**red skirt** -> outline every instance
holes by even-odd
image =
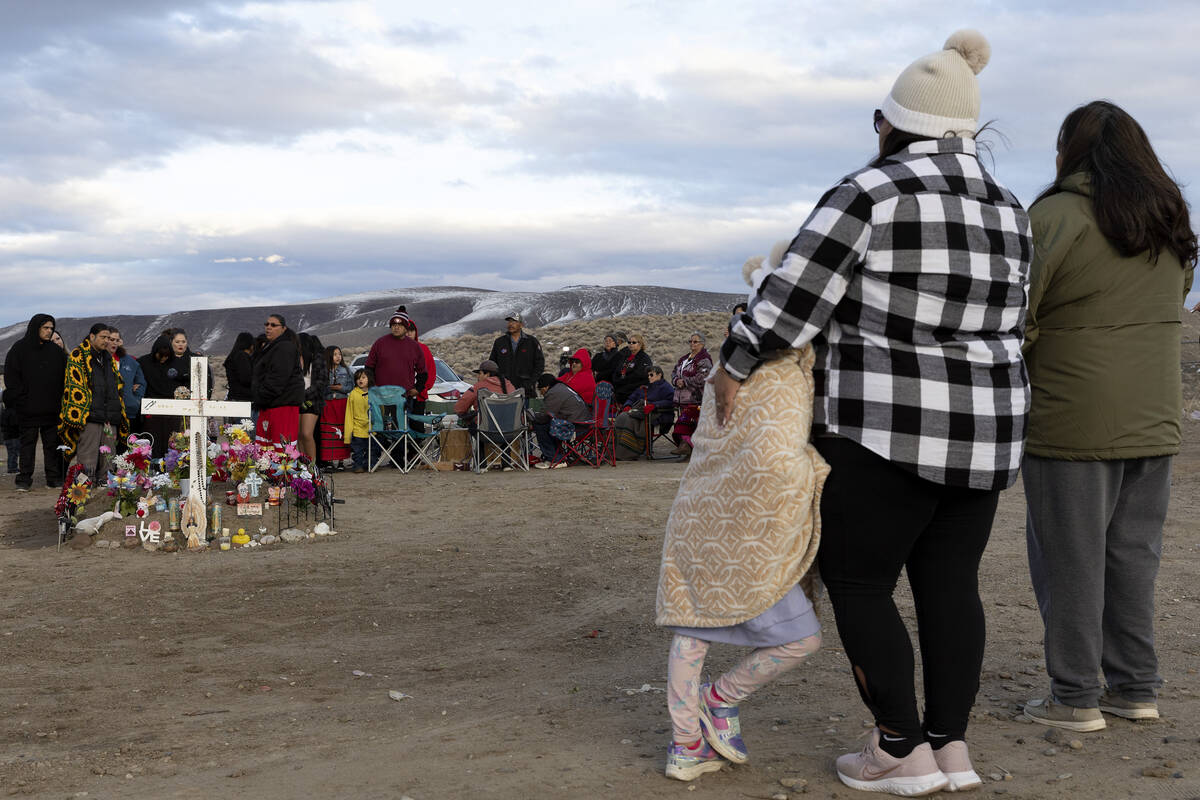
[[[319,456],[322,461],[334,461],[351,458],[350,446],[344,442],[345,415],[347,399],[327,399],[319,419],[316,439],[318,444]]]
[[[261,410],[258,417],[255,430],[258,443],[265,446],[272,446],[278,449],[284,444],[297,442],[299,430],[299,406],[284,406]]]

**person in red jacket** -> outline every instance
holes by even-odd
[[[593,373],[590,352],[585,348],[579,348],[569,360],[569,372],[561,377],[561,381],[571,387],[584,401],[589,407],[594,404],[596,381]]]
[[[425,381],[415,386],[417,394],[410,404],[411,413],[420,415],[425,413],[429,391],[436,381],[436,367],[431,350],[418,339],[419,332],[416,323],[410,318],[408,323],[407,336],[419,346],[423,354],[424,360]],[[413,422],[413,428],[419,431],[424,432],[424,423]],[[405,306],[397,308],[398,313],[405,313]]]

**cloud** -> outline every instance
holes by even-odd
[[[437,45],[461,41],[463,37],[461,31],[451,28],[447,28],[424,21],[418,21],[408,25],[393,27],[387,33],[387,37],[396,44],[422,46]]]

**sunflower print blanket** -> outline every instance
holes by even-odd
[[[69,355],[65,376],[63,397],[58,428],[58,436],[66,447],[65,456],[69,458],[73,457],[77,448],[80,435],[86,424],[92,402],[91,377],[91,364],[92,350],[90,340],[86,338]],[[109,359],[110,367],[116,375],[118,396],[122,395],[123,385],[116,359]],[[122,405],[119,432],[120,437],[128,436],[129,425]]]

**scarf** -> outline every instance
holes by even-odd
[[[723,627],[751,620],[774,605],[798,582],[812,600],[818,587],[814,564],[820,537],[820,496],[829,467],[809,441],[814,396],[812,347],[808,345],[784,357],[765,363],[746,380],[736,395],[732,417],[722,429],[717,427],[712,383],[705,385],[698,426],[692,438],[694,450],[667,521],[656,604],[656,621],[660,626]]]
[[[92,401],[92,392],[90,384],[92,372],[92,350],[90,340],[86,338],[69,355],[65,376],[63,398],[57,432],[66,449],[65,457],[69,458],[75,455],[80,435],[86,425]],[[118,397],[122,396],[123,382],[116,360],[109,358],[110,366],[116,376]],[[123,437],[129,434],[129,424],[121,403],[121,421],[118,434]]]

